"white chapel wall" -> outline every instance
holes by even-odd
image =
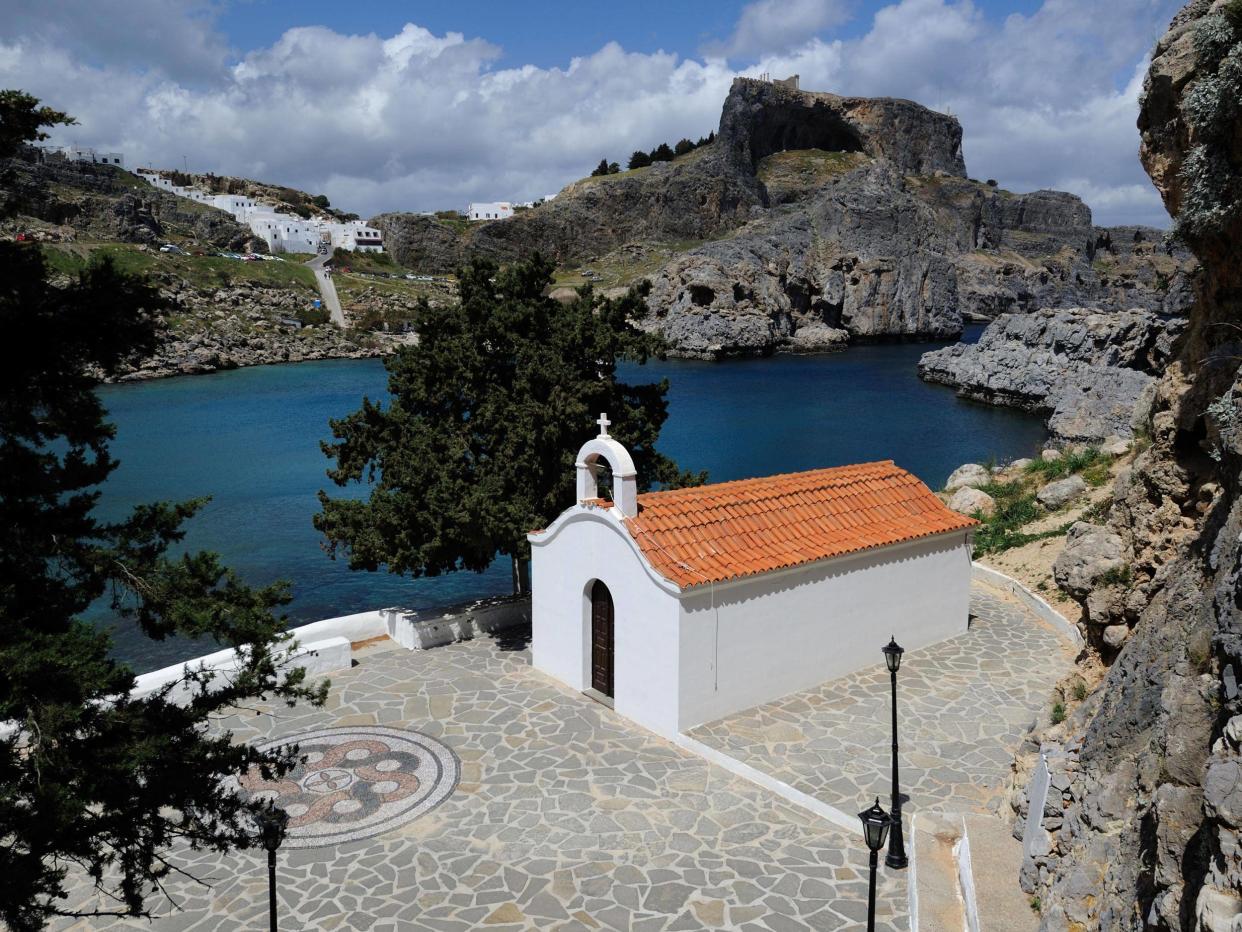
[[[590,583],[599,578],[609,587],[614,603],[614,707],[617,712],[665,736],[677,733],[677,632],[679,608],[676,597],[659,587],[636,552],[627,532],[613,517],[584,509],[568,518],[547,541],[532,545],[532,649],[534,666],[580,692],[590,687]]]
[[[681,599],[679,730],[684,730],[870,666],[883,666],[881,649],[892,634],[909,651],[964,632],[968,622],[971,572],[970,551],[963,533],[955,533],[723,585],[698,587]]]

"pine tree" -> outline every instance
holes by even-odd
[[[618,358],[644,360],[659,347],[652,337],[635,330],[627,321],[640,313],[641,292],[609,301],[584,288],[571,304],[547,297],[554,266],[538,257],[503,269],[478,260],[460,272],[460,301],[448,307],[420,306],[420,341],[386,360],[392,401],[386,406],[365,399],[360,410],[331,424],[335,440],[323,448],[336,465],[328,474],[339,486],[373,477],[369,499],[320,497],[322,511],[314,520],[334,554],[346,554],[351,568],[430,576],[461,569],[483,571],[500,554],[514,562],[515,591],[523,590],[528,531],[545,526],[574,500],[574,456],[604,410],[614,422],[610,432],[631,450],[643,487],[701,482],[704,477],[682,473],[654,447],[667,413],[666,384],[626,385],[615,378]]]
[[[628,169],[632,170],[649,166],[651,163],[651,159],[649,155],[642,151],[637,150],[632,153],[628,163]]]
[[[605,175],[609,174],[609,164],[606,159],[601,159],[601,161],[591,173],[592,177]]]
[[[149,915],[147,901],[175,866],[181,845],[223,850],[252,845],[254,803],[244,803],[221,782],[257,766],[279,775],[294,763],[294,748],[266,754],[232,742],[227,732],[208,730],[211,721],[262,698],[323,701],[324,688],[307,688],[304,671],[287,667],[290,642],[277,608],[289,600],[286,585],[255,589],[244,586],[211,553],[168,554],[183,539],[182,525],[205,501],[145,504],[121,520],[106,523],[94,514],[101,485],[117,465],[108,452],[114,430],[95,390],[99,377],[153,351],[164,306],[155,289],[119,273],[107,262],[92,267],[66,288],[53,286],[38,246],[0,242],[0,498],[0,840],[0,924],[15,930],[37,930],[57,915]],[[173,687],[187,689],[189,701],[171,702],[170,688],[141,699],[131,698],[134,672],[110,656],[110,639],[80,616],[98,600],[106,600],[115,615],[155,640],[180,634],[240,650],[241,666],[226,677],[191,673]],[[70,868],[95,882],[108,906],[78,914],[67,909],[64,898]],[[27,140],[37,138],[38,127],[20,130]],[[11,127],[0,98],[0,126]]]
[[[651,152],[650,157],[652,162],[672,161],[674,158],[674,153],[667,143],[662,143]]]
[[[673,150],[675,155],[679,156],[687,154],[695,149],[695,143],[686,138],[683,138],[677,142]]]

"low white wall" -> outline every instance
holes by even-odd
[[[459,640],[467,640],[479,635],[489,635],[505,629],[531,622],[531,599],[526,596],[506,596],[473,601],[452,607],[442,612],[428,615],[399,608],[382,610],[389,636],[401,646],[413,650],[426,649]]]
[[[1051,626],[1064,638],[1077,648],[1084,647],[1084,640],[1079,629],[1046,601],[1017,580],[999,571],[975,561],[972,565],[972,578],[1013,594],[1024,606]]]
[[[143,698],[172,683],[178,683],[168,695],[173,702],[182,702],[191,698],[192,690],[183,680],[190,671],[209,670],[223,679],[241,666],[233,649],[228,649],[138,676],[131,697],[135,699]],[[349,668],[351,664],[350,641],[343,637],[333,637],[313,642],[299,643],[283,666],[290,667],[304,667],[311,679],[339,670]]]
[[[957,532],[723,585],[697,587],[681,599],[679,730],[683,730],[865,668],[884,664],[881,649],[893,635],[906,650],[918,649],[967,631],[972,567],[966,532]]]

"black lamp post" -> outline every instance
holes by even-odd
[[[891,825],[890,816],[879,804],[877,797],[873,806],[858,814],[863,827],[864,838],[869,850],[869,892],[867,932],[874,932],[875,926],[876,881],[879,850],[883,847]]]
[[[891,636],[890,641],[883,649],[886,664],[890,674],[891,683],[892,731],[892,805],[891,813],[892,827],[889,848],[885,860],[886,867],[897,869],[907,868],[908,860],[904,847],[898,768],[897,693],[897,675],[904,651]]]
[[[269,802],[267,808],[259,811],[256,816],[259,826],[262,842],[268,853],[269,895],[269,918],[270,932],[277,932],[276,867],[276,853],[284,837],[287,828],[288,816],[284,810],[275,807],[274,802]]]

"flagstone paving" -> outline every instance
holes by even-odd
[[[905,652],[898,676],[898,696],[901,790],[910,799],[903,812],[980,810],[994,798],[1008,774],[1014,753],[1041,709],[1047,707],[1054,684],[1072,668],[1073,652],[1054,632],[1009,597],[978,584],[972,588],[970,629],[967,633],[924,649]],[[883,638],[877,640],[877,666],[696,728],[689,735],[826,802],[846,809],[861,797],[878,795],[887,808],[891,793],[891,681],[880,654]]]
[[[531,670],[525,637],[509,635],[413,653],[387,646],[362,651],[354,668],[335,675],[327,707],[249,713],[223,722],[241,740],[260,742],[312,733],[320,743],[293,786],[266,790],[299,795],[316,846],[282,848],[279,869],[280,928],[326,930],[636,930],[725,929],[752,932],[859,928],[865,921],[867,878],[862,840],[653,735]],[[1007,768],[1011,745],[1047,694],[1065,659],[1055,638],[1003,600],[980,590],[972,630],[950,644],[908,654],[902,676],[905,775],[917,805],[960,799],[978,801]],[[887,678],[869,672],[699,730],[702,737],[853,813],[887,786]],[[158,898],[155,921],[90,919],[57,926],[71,929],[248,930],[266,928],[266,858],[254,852],[218,854],[185,851],[176,865],[203,882],[176,875],[165,883],[179,910]],[[907,929],[905,874],[881,869],[877,928],[890,932]],[[388,795],[356,808],[337,792],[360,776],[370,791]],[[82,881],[69,901],[80,909],[110,908]],[[855,741],[869,732],[882,736],[878,752]],[[428,770],[427,752],[440,755],[440,770]],[[338,793],[331,803],[316,803],[315,794]],[[351,833],[349,819],[370,820]]]

